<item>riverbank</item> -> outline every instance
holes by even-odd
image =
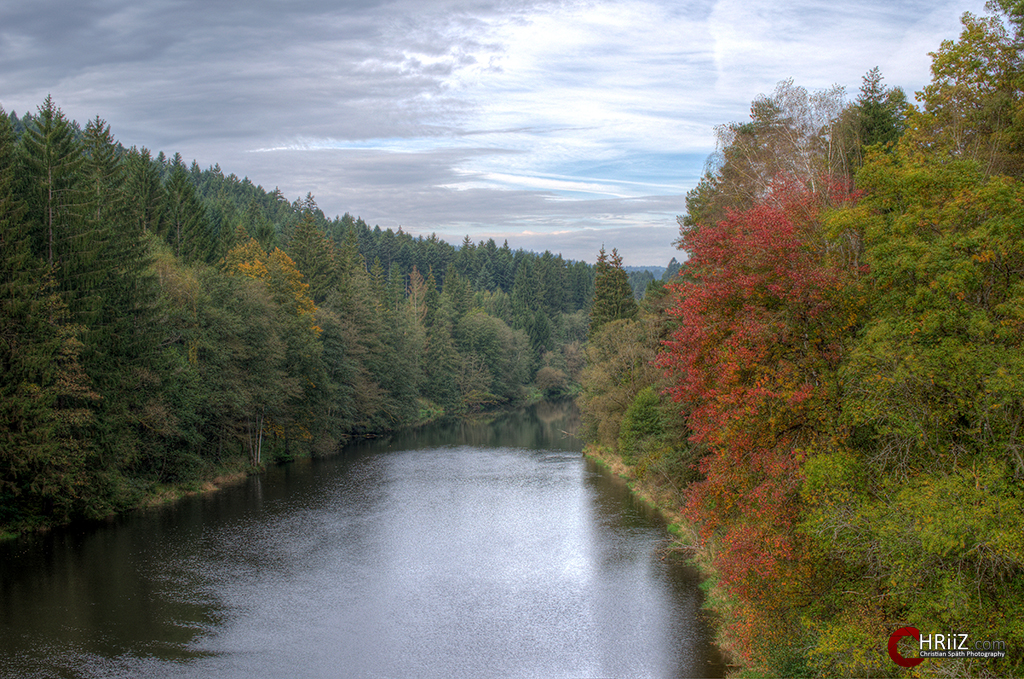
[[[84,522],[105,521],[127,513],[159,507],[179,501],[185,498],[217,491],[238,484],[253,474],[263,473],[264,468],[239,467],[235,468],[221,467],[207,476],[176,484],[156,484],[144,493],[136,500],[104,515],[92,517],[75,517],[68,521],[53,522],[38,518],[4,526],[0,533],[0,541],[16,539],[24,535],[46,533],[54,529]]]
[[[243,481],[251,475],[264,473],[269,466],[311,456],[308,452],[288,457],[270,454],[265,462],[254,468],[243,455],[228,460],[227,464],[209,468],[195,478],[175,483],[154,483],[149,487],[138,491],[134,498],[115,507],[108,513],[95,516],[78,516],[66,521],[52,521],[36,516],[0,525],[0,541],[15,539],[22,535],[47,532],[56,528],[83,522],[108,520],[119,515],[173,503],[187,497],[214,492]],[[391,436],[400,432],[414,431],[446,420],[470,422],[486,422],[523,408],[536,405],[545,399],[539,391],[532,390],[524,395],[522,401],[496,409],[450,415],[442,407],[427,399],[417,398],[418,411],[416,419],[389,430],[369,433],[349,439],[339,444],[333,452],[317,455],[322,457],[337,454],[347,445],[359,440]]]
[[[582,453],[585,457],[604,469],[622,479],[636,497],[663,517],[673,540],[665,550],[667,557],[681,559],[698,570],[702,577],[701,588],[705,595],[704,608],[708,613],[715,629],[715,644],[726,658],[731,677],[746,676],[742,665],[736,664],[737,655],[730,640],[723,635],[722,627],[718,622],[732,614],[729,602],[717,585],[719,579],[711,566],[709,546],[700,544],[697,533],[685,519],[680,510],[682,499],[678,489],[659,483],[649,475],[638,476],[634,467],[626,463],[618,453],[604,446],[587,445]]]
[[[622,457],[607,447],[587,445],[582,454],[611,473],[623,479],[638,498],[661,514],[666,521],[669,531],[673,536],[673,547],[680,551],[695,551],[697,544],[696,535],[689,527],[679,510],[680,500],[675,490],[655,483],[650,477],[638,478],[634,468],[623,461]]]
[[[213,478],[200,482],[162,488],[145,498],[131,509],[144,509],[161,506],[192,496],[214,492],[236,484],[244,480],[253,473],[261,473],[263,469],[254,469],[247,471],[238,471],[221,474]]]

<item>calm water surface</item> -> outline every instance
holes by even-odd
[[[724,673],[700,609],[701,596],[694,571],[662,561],[657,553],[665,538],[664,525],[630,497],[627,488],[580,457],[572,407],[544,405],[493,423],[450,425],[352,446],[341,456],[278,467],[231,488],[95,526],[73,528],[0,546],[0,675],[27,677],[709,677]]]

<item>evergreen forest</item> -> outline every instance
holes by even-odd
[[[0,114],[0,529],[10,532],[121,511],[162,492],[304,455],[327,454],[352,437],[376,435],[424,421],[514,406],[528,400],[572,394],[582,368],[594,274],[590,265],[466,238],[457,248],[439,239],[373,228],[350,215],[327,219],[311,195],[292,201],[214,166],[204,170],[175,156],[118,144],[106,122],[97,117],[81,128],[48,97],[34,114]]]
[[[932,55],[932,80],[912,102],[873,68],[852,101],[841,88],[811,93],[788,79],[752,102],[749,119],[716,127],[718,145],[679,219],[682,266],[670,282],[650,281],[639,305],[629,278],[615,267],[616,252],[598,262],[594,305],[580,399],[590,454],[623,468],[635,487],[674,512],[682,548],[707,575],[708,600],[718,622],[718,641],[742,676],[829,677],[923,676],[980,677],[1020,676],[1024,670],[1024,177],[1024,5],[1015,0],[996,0],[984,16],[964,14],[960,39],[943,42]],[[966,634],[971,643],[1002,642],[1005,658],[918,659],[912,638],[900,647],[910,667],[897,666],[887,651],[890,635],[907,626],[928,634]]]

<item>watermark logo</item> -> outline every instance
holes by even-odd
[[[909,668],[917,665],[929,658],[1004,658],[1006,654],[1006,643],[1000,640],[972,640],[967,633],[931,633],[923,636],[917,628],[908,626],[898,629],[890,636],[888,644],[888,653],[893,662],[902,667]],[[902,656],[898,647],[900,641],[908,636],[918,641],[918,656],[909,658]]]
[[[890,657],[897,665],[907,668],[913,667],[923,662],[924,658],[904,658],[900,653],[898,649],[898,644],[901,639],[905,637],[912,637],[920,642],[920,633],[916,628],[907,626],[899,629],[891,635],[888,644],[888,652]]]

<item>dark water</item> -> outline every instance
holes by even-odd
[[[695,573],[658,557],[665,536],[662,524],[633,499],[622,484],[580,458],[578,441],[563,432],[574,431],[574,409],[547,405],[490,424],[452,425],[353,446],[342,456],[281,466],[232,488],[117,519],[109,524],[56,531],[46,536],[0,545],[0,675],[24,677],[721,677],[723,669],[702,616]]]

